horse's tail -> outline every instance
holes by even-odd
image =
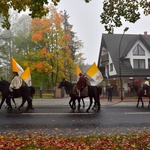
[[[30,96],[32,99],[35,93],[35,88],[32,86],[29,87],[30,91]]]

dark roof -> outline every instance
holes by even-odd
[[[121,70],[122,76],[150,76],[150,70],[148,69],[142,69],[145,71],[141,71],[141,69],[132,69],[129,59],[127,59],[125,58],[133,46],[138,40],[142,42],[145,47],[150,51],[150,35],[147,35],[147,37],[143,36],[145,35],[129,34],[124,34],[122,39],[120,47],[121,65]],[[105,47],[109,52],[116,70],[117,74],[119,74],[119,45],[122,35],[123,34],[102,34],[102,37],[100,51],[98,63],[98,67],[99,65],[102,48]]]

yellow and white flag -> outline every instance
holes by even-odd
[[[28,66],[25,71],[21,74],[21,78],[25,81],[28,86],[32,86],[31,77],[30,68]]]
[[[11,58],[12,70],[12,72],[16,72],[20,75],[24,72],[23,68],[16,62],[14,58]]]
[[[96,65],[96,63],[93,63],[92,65],[86,73],[87,75],[95,81],[95,84],[93,85],[98,85],[103,79],[103,77],[101,73]]]
[[[78,82],[79,78],[79,74],[82,73],[78,65],[76,65],[76,71],[77,77],[76,79]]]

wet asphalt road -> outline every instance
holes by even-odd
[[[98,113],[90,109],[90,113],[86,113],[86,109],[82,107],[80,111],[76,110],[77,111],[73,112],[68,105],[54,105],[52,106],[35,106],[35,110],[30,110],[26,113],[24,113],[24,109],[20,111],[15,109],[10,113],[3,107],[0,111],[0,132],[8,132],[13,131],[22,134],[26,132],[36,132],[49,133],[52,135],[60,135],[58,134],[67,135],[71,134],[76,135],[96,135],[102,133],[121,133],[145,131],[150,131],[150,111],[147,107],[143,108],[137,108],[134,106],[114,106],[116,105],[108,106],[102,106],[100,112]]]

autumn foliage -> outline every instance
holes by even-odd
[[[11,133],[5,134],[1,134],[0,137],[0,149],[5,150],[28,150],[26,149],[35,150],[149,150],[150,148],[150,132],[146,132],[135,134],[136,133],[128,134],[121,134],[111,135],[101,134],[97,136],[55,136],[55,137],[48,134],[39,134],[36,132],[32,134],[28,132],[28,134],[23,136]]]

